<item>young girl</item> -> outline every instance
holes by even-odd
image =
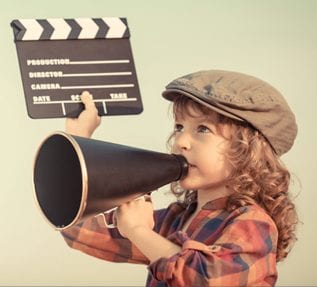
[[[137,200],[121,205],[114,214],[117,224],[117,229],[106,229],[102,216],[92,218],[61,232],[69,246],[101,259],[116,262],[127,262],[147,265],[149,272],[146,286],[274,286],[277,279],[276,262],[283,260],[287,255],[295,241],[296,211],[288,193],[290,174],[278,158],[290,149],[296,136],[297,128],[294,116],[281,94],[271,86],[259,79],[241,73],[213,70],[193,73],[172,81],[163,93],[164,97],[173,102],[175,127],[169,141],[172,147],[172,153],[183,154],[189,163],[189,171],[187,176],[179,182],[172,183],[171,187],[178,200],[162,210],[153,211],[152,202]],[[89,137],[100,123],[95,106],[86,92],[81,96],[86,108],[78,119],[67,120],[66,129],[68,133]]]

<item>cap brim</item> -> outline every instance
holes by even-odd
[[[168,89],[162,92],[162,96],[166,99],[173,102],[176,96],[178,95],[182,95],[190,98],[194,101],[199,103],[205,106],[218,113],[233,119],[240,121],[245,122],[245,120],[229,112],[218,107],[214,104],[214,106],[212,103],[204,101],[204,100],[197,96],[182,90],[176,89]]]

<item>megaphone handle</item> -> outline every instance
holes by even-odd
[[[116,207],[114,208],[113,208],[97,215],[97,216],[102,215],[103,217],[104,222],[106,227],[110,229],[116,228],[117,227],[116,222],[116,218],[115,216],[117,207]],[[151,192],[148,193],[133,200],[137,200],[142,199],[145,201],[147,201],[152,202],[151,197]],[[111,216],[111,222],[113,223],[108,223],[107,218],[107,216]]]
[[[101,215],[102,216],[103,216],[104,223],[106,227],[110,229],[115,228],[117,227],[116,222],[115,215],[114,217],[117,207],[116,207],[112,209],[102,213],[98,214],[97,216]],[[107,218],[107,217],[111,216],[111,221],[113,223],[108,223]],[[111,213],[113,210],[114,212],[113,211],[112,216]]]

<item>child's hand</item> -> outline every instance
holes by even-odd
[[[86,91],[84,91],[81,96],[81,99],[85,107],[84,111],[82,111],[78,118],[66,118],[66,132],[72,135],[90,138],[96,128],[100,125],[101,121],[101,117],[98,116],[98,111],[94,103],[91,95]]]
[[[135,229],[139,227],[144,227],[152,230],[154,226],[153,209],[152,202],[146,201],[142,199],[136,199],[124,204],[117,208],[116,213],[115,211],[117,228],[122,236],[129,238],[130,234],[132,234]]]

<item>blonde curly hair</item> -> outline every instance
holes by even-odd
[[[296,236],[295,231],[298,220],[297,214],[294,203],[291,201],[289,193],[290,173],[276,154],[268,142],[261,133],[247,123],[231,119],[220,114],[216,113],[217,127],[218,132],[229,140],[229,146],[226,157],[232,167],[232,172],[228,179],[227,186],[231,192],[228,198],[226,209],[230,212],[237,208],[248,205],[257,204],[263,208],[270,216],[274,221],[278,230],[278,237],[276,257],[277,261],[282,261],[288,254],[296,240]],[[207,116],[216,114],[212,110],[186,97],[180,95],[176,97],[173,103],[173,116],[180,119],[186,115],[192,116],[191,111],[197,112]],[[195,191],[182,190],[178,183],[171,183],[171,190],[176,196],[178,200],[186,204],[188,199],[191,198]],[[174,132],[168,139],[168,145],[170,149],[173,145]],[[223,126],[229,126],[229,135],[224,135]]]

